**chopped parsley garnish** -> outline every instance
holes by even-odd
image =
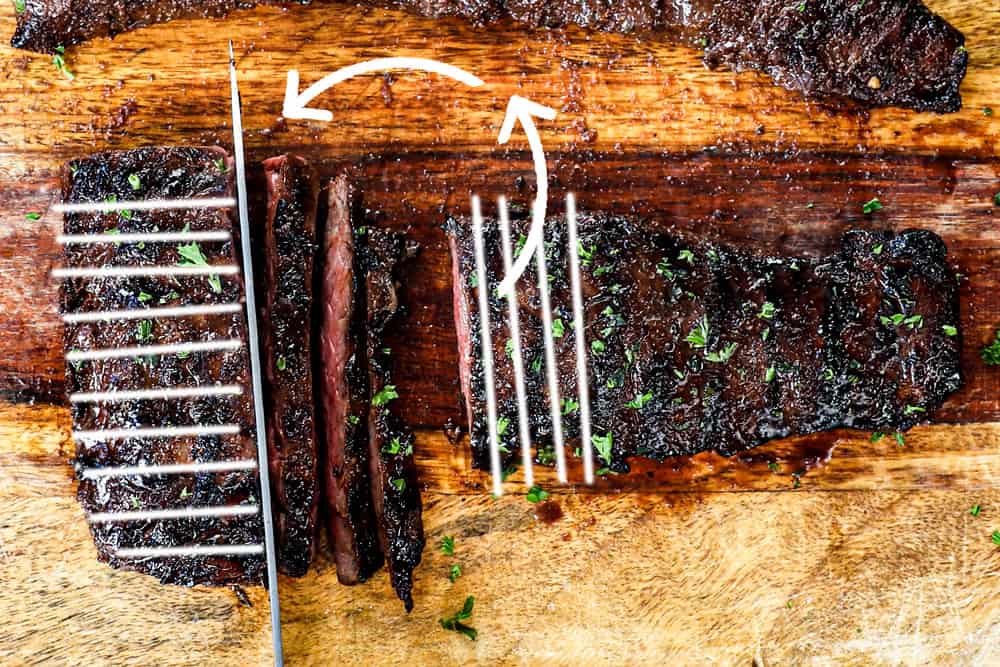
[[[952,325],[942,325],[942,329],[945,334],[950,337],[957,336],[958,332],[957,328]]]
[[[602,354],[606,350],[606,346],[604,342],[600,340],[595,340],[591,342],[591,348],[594,354]]]
[[[872,443],[878,442],[884,438],[885,434],[879,431],[875,431],[872,435],[870,439]]]
[[[776,376],[776,370],[774,366],[770,366],[767,370],[765,374],[765,383],[769,383],[773,382]]]
[[[568,415],[579,410],[580,406],[579,403],[572,399],[564,398],[561,399],[562,411],[562,415]]]
[[[179,495],[181,499],[184,499],[192,495],[190,490],[186,487],[183,487],[181,490]]]
[[[991,536],[992,542],[996,545],[1000,546],[1000,531],[994,531]]]
[[[133,190],[137,191],[141,189],[141,181],[138,175],[133,173],[129,175],[127,180],[129,184]]]
[[[904,415],[908,416],[914,414],[925,413],[926,409],[922,407],[918,406],[910,405],[906,405],[904,409]]]
[[[213,159],[213,163],[216,167],[219,172],[224,173],[228,171],[224,158],[216,158],[218,159]]]
[[[405,479],[400,478],[396,479],[390,479],[391,485],[399,492],[403,492],[406,487],[406,483]]]
[[[897,445],[901,447],[905,445],[905,437],[901,432],[897,432],[894,434],[894,438],[897,444]]]
[[[347,418],[348,423],[351,425],[358,425],[360,422],[360,417],[356,415],[349,415]]]
[[[985,107],[982,109],[983,115],[988,117],[993,116],[994,112],[992,108],[990,107]]]
[[[978,517],[981,511],[981,507],[978,503],[970,508],[969,512],[972,516],[976,517]]]
[[[998,206],[1000,206],[1000,192],[999,192],[994,195],[993,200],[994,204]]]
[[[440,551],[444,554],[449,556],[453,556],[455,552],[455,541],[453,536],[446,535],[442,537],[440,545]]]
[[[276,367],[278,371],[285,371],[287,367],[287,361],[283,356],[279,356],[276,362]]]
[[[497,433],[499,437],[505,435],[509,427],[510,421],[507,417],[500,417],[497,421]]]
[[[30,221],[37,221],[41,218],[41,214],[36,212],[30,212],[25,215],[26,219]]]
[[[905,325],[911,330],[917,329],[923,327],[923,316],[918,314],[907,316],[901,313],[897,313],[891,316],[881,316],[880,320],[883,325],[889,327]]]
[[[674,278],[674,273],[668,260],[665,259],[657,264],[656,271],[657,273],[668,280],[672,281]]]
[[[762,305],[760,313],[758,313],[758,318],[765,319],[773,319],[776,309],[776,308],[772,302],[766,302]]]
[[[611,455],[613,443],[613,434],[609,431],[606,435],[602,436],[596,434],[592,435],[591,440],[593,446],[597,451],[600,457],[604,459],[609,465],[611,462]]]
[[[578,241],[578,254],[581,259],[584,266],[589,266],[593,257],[593,253],[596,249],[596,246],[592,246],[589,250],[583,245],[582,241]]]
[[[469,277],[468,282],[470,287],[477,288],[479,284],[478,277],[478,273],[472,273]]]
[[[140,342],[149,341],[152,337],[152,332],[153,322],[150,320],[141,320],[138,325],[137,337]]]
[[[372,399],[372,405],[376,407],[381,407],[387,404],[392,400],[399,398],[399,394],[397,393],[395,385],[387,385],[377,393]]]
[[[454,631],[463,634],[473,641],[477,640],[477,630],[464,624],[463,621],[469,620],[472,616],[474,604],[474,597],[469,595],[466,599],[462,609],[451,617],[439,620],[440,624],[444,629]]]
[[[863,205],[862,210],[865,215],[869,215],[875,212],[882,210],[884,208],[882,204],[878,198],[874,198]]]
[[[685,261],[689,263],[689,264],[693,264],[695,260],[695,256],[693,252],[689,249],[685,249],[680,251],[678,258],[678,261]]]
[[[194,242],[190,244],[177,246],[181,259],[178,266],[210,266],[198,243]],[[209,275],[208,280],[210,287],[214,293],[222,293],[221,278],[217,275]],[[184,231],[187,231],[187,226]]]
[[[779,466],[777,462],[772,461],[768,463],[768,469],[773,472],[777,472],[779,470]]]
[[[461,566],[458,564],[453,564],[450,569],[449,576],[450,583],[454,583],[462,574]]]
[[[65,46],[57,46],[55,49],[56,53],[52,57],[52,61],[56,68],[61,73],[69,80],[75,79],[75,75],[68,68],[65,59]]]
[[[707,315],[700,319],[693,330],[688,335],[685,339],[691,346],[697,349],[703,349],[706,345],[710,334],[710,330]]]
[[[719,351],[706,354],[705,357],[708,361],[715,363],[727,363],[733,356],[738,346],[738,344],[734,342],[725,346]]]
[[[563,322],[561,318],[558,318],[552,321],[552,334],[554,338],[562,338],[565,333],[565,327]]]
[[[989,366],[995,366],[1000,365],[1000,330],[998,330],[992,343],[981,350],[980,356],[984,363]]]
[[[641,410],[653,397],[653,392],[647,392],[637,396],[631,401],[625,404],[625,407],[637,410]]]
[[[507,357],[512,358],[514,351],[514,343],[513,339],[508,339],[505,344],[505,353]]]
[[[530,489],[526,495],[527,500],[532,503],[537,503],[545,500],[551,495],[539,486],[535,485]]]
[[[882,244],[878,244],[873,247],[872,252],[873,255],[877,256],[881,255],[884,249],[884,245]]]
[[[13,0],[13,6],[16,14],[21,14],[25,12],[26,8],[26,0]]]
[[[137,298],[140,303],[145,303],[152,300],[153,296],[144,291],[140,291]]]

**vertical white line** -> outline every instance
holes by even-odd
[[[536,250],[536,258],[539,290],[542,308],[542,324],[546,361],[546,367],[552,425],[553,442],[555,451],[558,481],[563,484],[567,484],[567,477],[565,457],[565,445],[562,430],[560,396],[557,371],[554,338],[552,328],[552,315],[547,268],[545,254],[544,222],[542,228],[542,238]]]
[[[509,328],[513,344],[512,355],[514,369],[519,416],[519,434],[522,445],[522,463],[524,467],[524,484],[530,487],[534,485],[530,431],[528,425],[529,415],[526,396],[524,373],[524,364],[520,332],[519,309],[516,285],[504,297],[508,300]],[[509,216],[506,198],[501,196],[498,200],[500,222],[501,240],[503,252],[505,276],[510,273],[513,264]]]
[[[569,248],[571,285],[573,294],[574,320],[574,331],[576,346],[578,400],[580,407],[581,445],[584,457],[585,482],[589,485],[594,484],[594,468],[591,429],[589,391],[589,381],[587,369],[586,342],[579,255],[578,250],[579,242],[577,236],[577,217],[575,195],[569,194],[567,198],[567,217],[569,236]]]
[[[496,402],[493,366],[493,347],[490,326],[488,288],[483,237],[483,223],[480,198],[474,195],[472,201],[473,236],[476,258],[481,337],[481,356],[484,368],[484,381],[487,398],[491,467],[493,482],[493,494],[498,497],[502,495],[502,475],[497,428]]]

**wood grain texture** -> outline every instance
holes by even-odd
[[[694,51],[634,37],[492,29],[338,5],[244,11],[223,22],[185,20],[75,47],[67,58],[77,80],[65,81],[47,58],[0,48],[0,390],[0,603],[0,662],[7,664],[268,664],[265,591],[248,589],[249,607],[232,590],[178,589],[98,564],[82,512],[74,500],[68,412],[61,404],[62,374],[55,286],[47,276],[58,260],[55,216],[28,222],[25,212],[46,210],[58,198],[56,172],[62,161],[92,151],[165,143],[229,145],[225,61],[226,39],[238,42],[249,156],[253,162],[291,149],[303,153],[328,174],[349,165],[385,224],[409,230],[424,248],[406,277],[409,323],[392,344],[406,418],[420,427],[416,450],[425,493],[428,548],[417,576],[415,612],[403,615],[383,573],[363,587],[341,588],[326,556],[304,580],[280,580],[289,664],[642,664],[983,665],[1000,663],[1000,605],[994,591],[1000,560],[989,534],[1000,527],[999,374],[978,363],[977,352],[1000,323],[998,209],[989,201],[1000,185],[1000,7],[969,0],[930,0],[928,4],[965,32],[972,58],[961,113],[942,117],[893,109],[839,112],[774,87],[762,75],[707,71]],[[493,501],[463,445],[448,442],[441,427],[461,422],[444,238],[437,227],[448,212],[463,213],[471,193],[531,198],[530,166],[519,135],[508,152],[494,146],[507,100],[513,92],[560,109],[557,120],[539,125],[549,154],[554,199],[575,190],[582,206],[642,214],[683,230],[785,253],[824,254],[853,225],[935,230],[947,241],[962,282],[966,388],[946,403],[936,422],[908,433],[905,447],[846,431],[776,442],[732,460],[706,454],[609,478],[596,489],[555,487],[549,470],[539,475],[564,516],[550,524],[518,492]],[[279,119],[287,69],[299,68],[304,86],[357,59],[403,54],[441,59],[477,73],[488,85],[476,91],[421,73],[359,78],[325,93],[315,104],[335,113],[330,125]],[[468,593],[476,596],[477,643],[439,629],[436,620],[457,610]],[[870,219],[860,214],[860,204],[877,195],[887,208]],[[457,537],[454,559],[435,549],[443,534]],[[14,19],[7,5],[0,9],[0,35],[11,34]],[[465,571],[454,585],[446,577],[453,562]]]

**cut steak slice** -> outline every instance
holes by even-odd
[[[263,162],[268,189],[268,217],[258,240],[263,265],[261,321],[262,361],[267,388],[268,442],[279,565],[283,572],[292,576],[303,576],[307,572],[313,556],[319,501],[317,451],[312,368],[312,341],[314,260],[316,253],[316,222],[319,182],[311,167],[301,157],[281,156]]]
[[[766,256],[657,231],[643,220],[596,213],[579,216],[579,231],[594,445],[602,466],[623,472],[631,455],[657,459],[712,450],[729,455],[781,437],[847,426],[862,429],[905,430],[927,417],[962,384],[957,286],[942,241],[932,233],[854,231],[845,236],[839,252],[819,259]],[[473,243],[468,220],[451,220],[448,225],[453,255],[454,295],[461,378],[469,419],[474,465],[490,467]],[[578,434],[573,318],[567,271],[565,224],[553,221],[548,225],[549,263],[564,430],[572,437]],[[520,294],[522,340],[532,403],[531,431],[541,458],[551,445],[544,368],[531,360],[542,359],[541,315],[534,272],[528,270]],[[503,425],[515,425],[518,419],[505,306],[492,290],[503,275],[497,224],[488,221],[485,229],[498,413]],[[519,452],[516,427],[500,428],[507,463]],[[516,221],[515,232],[527,230],[527,221]]]
[[[364,236],[352,228],[354,198],[347,176],[342,176],[330,183],[328,198],[329,207],[322,247],[322,266],[320,279],[319,390],[325,449],[324,475],[326,512],[339,580],[346,584],[355,584],[370,577],[383,564],[372,503],[366,422],[368,410],[369,383],[366,359],[366,314],[364,294]]]
[[[68,393],[237,385],[245,389],[242,394],[163,400],[71,402],[73,430],[82,431],[177,426],[239,426],[239,434],[148,438],[131,436],[122,438],[84,437],[77,440],[75,462],[80,471],[125,466],[256,460],[248,358],[244,348],[233,351],[197,353],[67,363]],[[118,549],[156,547],[259,545],[264,541],[260,513],[229,517],[101,523],[90,524],[100,559],[116,567],[148,573],[167,583],[190,585],[201,584],[262,583],[265,577],[264,556],[161,557],[134,559],[118,556]],[[232,196],[232,162],[220,148],[147,148],[130,151],[103,153],[70,162],[63,174],[63,200],[70,202],[90,202]],[[88,514],[260,504],[259,482],[255,470],[177,475],[82,477],[77,497]],[[71,278],[62,282],[61,309],[65,313],[241,303],[243,287],[240,278],[229,276]],[[247,338],[243,310],[234,313],[173,318],[115,319],[94,323],[67,323],[63,343],[67,350],[86,350]],[[66,246],[65,267],[103,267],[237,264],[237,252],[233,241],[202,243],[115,243]],[[220,230],[234,232],[234,221],[227,209],[193,209],[102,213],[69,213],[63,227],[68,234],[105,234]]]
[[[416,249],[406,247],[402,236],[377,228],[367,227],[366,272],[368,342],[367,348],[371,403],[368,414],[369,452],[371,466],[372,494],[379,530],[380,543],[385,556],[392,586],[408,611],[412,610],[413,570],[420,564],[424,543],[421,497],[413,455],[414,435],[392,410],[391,405],[398,395],[391,381],[392,351],[384,347],[383,333],[400,312],[395,271],[399,263]]]
[[[812,0],[802,3],[785,0],[689,0],[663,3],[658,0],[627,0],[620,2],[577,0],[381,0],[359,4],[406,9],[428,17],[461,16],[481,25],[509,18],[529,27],[578,26],[616,33],[658,33],[704,50],[708,66],[724,65],[738,71],[752,68],[770,75],[777,84],[810,96],[847,97],[869,106],[899,106],[938,112],[954,112],[961,107],[959,88],[969,62],[962,34],[918,0]],[[96,0],[26,0],[24,11],[19,13],[12,46],[50,53],[59,47],[175,18],[222,16],[237,8],[276,3],[265,0],[152,0],[109,3]]]

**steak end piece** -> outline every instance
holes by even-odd
[[[773,439],[845,426],[883,431],[904,430],[927,418],[962,384],[958,289],[941,238],[925,231],[847,233],[837,254],[820,258],[773,257],[657,231],[644,220],[590,212],[579,217],[579,237],[593,443],[600,465],[615,471],[627,471],[629,456],[657,459],[714,450],[729,456]],[[467,406],[474,466],[487,469],[490,462],[474,256],[470,222],[453,220],[447,224],[453,253],[455,314],[459,333],[460,376]],[[565,224],[553,221],[548,226],[549,267],[563,427],[568,439],[579,436],[579,412]],[[551,446],[547,388],[540,378],[544,373],[540,307],[533,270],[529,270],[518,298],[533,442],[540,451]],[[491,221],[484,229],[498,417],[509,425],[518,419],[505,304],[494,292],[503,272],[497,225]],[[506,462],[512,462],[520,448],[514,428],[499,433]],[[518,220],[514,232],[527,231],[527,221]]]
[[[399,397],[391,380],[392,351],[384,346],[383,334],[400,313],[396,270],[399,264],[416,252],[416,246],[408,246],[401,235],[373,227],[367,227],[366,270],[367,318],[369,337],[367,350],[371,397],[368,424],[373,503],[380,530],[379,534],[393,589],[404,603],[407,611],[413,610],[413,571],[420,563],[425,543],[422,522],[422,504],[413,450],[415,437],[393,410],[392,406]]]
[[[313,557],[319,502],[316,425],[314,412],[312,323],[315,309],[313,295],[315,255],[317,251],[316,226],[319,183],[317,176],[305,160],[295,156],[280,156],[263,162],[268,190],[268,208],[266,221],[258,239],[263,267],[261,286],[263,293],[261,312],[262,359],[267,390],[268,444],[278,549],[278,563],[283,572],[292,576],[305,576]]]
[[[369,382],[366,359],[367,343],[364,272],[364,234],[357,234],[351,223],[356,199],[346,174],[329,183],[327,216],[321,247],[321,266],[319,278],[320,329],[318,343],[320,413],[323,421],[324,475],[326,514],[339,580],[345,584],[356,584],[369,578],[382,564],[376,519],[372,505],[367,428]]]
[[[243,394],[162,400],[70,401],[74,432],[185,426],[238,426],[238,434],[171,437],[82,438],[77,441],[75,463],[79,471],[129,466],[256,460],[254,421],[250,398],[250,368],[245,349],[227,351],[120,358],[67,363],[66,372],[68,394],[230,385],[248,388]],[[154,575],[165,583],[188,585],[262,584],[267,576],[263,556],[161,557],[134,559],[121,556],[118,549],[263,544],[263,527],[259,513],[224,517],[90,523],[99,558],[113,566]],[[103,153],[72,161],[63,172],[63,201],[76,203],[232,196],[232,162],[221,148],[145,148],[129,151]],[[260,501],[259,480],[255,471],[81,478],[77,495],[87,515],[196,507],[257,505]],[[61,310],[65,313],[104,311],[142,311],[154,308],[240,303],[244,286],[238,276],[69,278],[62,283]],[[125,319],[65,324],[64,348],[81,351],[247,338],[243,310],[232,313],[171,318]],[[238,264],[234,241],[195,243],[107,243],[65,246],[65,267],[104,267]],[[200,231],[236,231],[229,211],[222,208],[65,214],[64,229],[67,234],[101,234]]]

